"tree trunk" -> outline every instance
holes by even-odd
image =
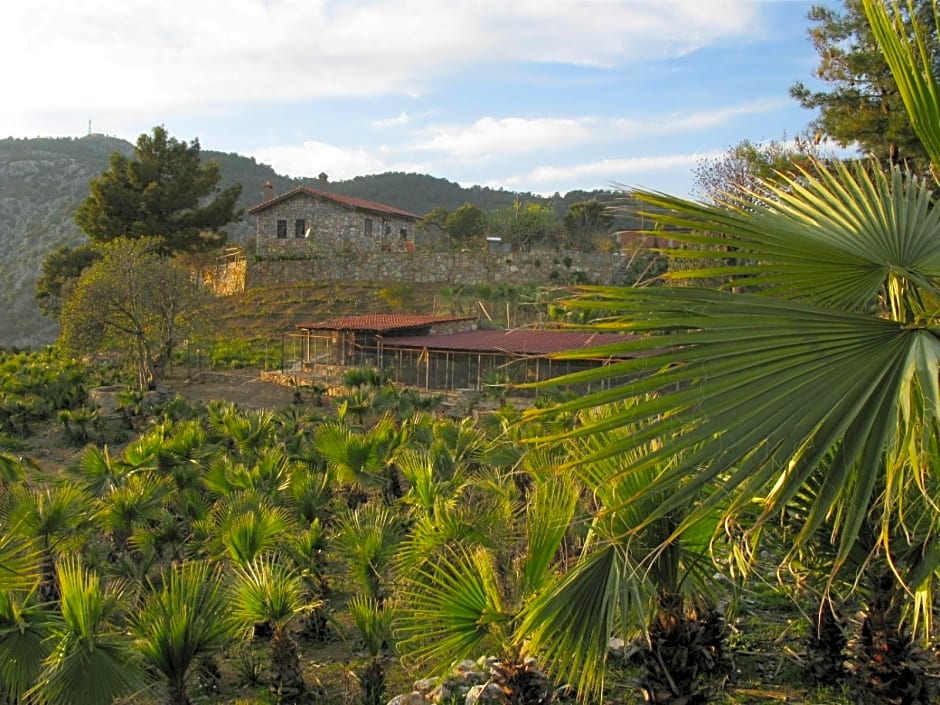
[[[703,705],[711,701],[722,688],[730,673],[731,667],[723,649],[728,630],[723,618],[716,610],[708,608],[699,613],[686,607],[684,598],[678,594],[664,593],[659,596],[659,609],[649,629],[649,647],[641,656],[644,668],[641,684],[647,701],[659,705]]]
[[[385,684],[385,671],[379,658],[374,658],[363,666],[355,670],[356,679],[360,687],[362,705],[380,705],[384,702]]]
[[[186,686],[185,677],[175,677],[169,679],[167,686],[167,705],[191,705]]]
[[[918,645],[902,620],[898,594],[901,589],[891,571],[883,567],[870,578],[869,604],[858,636],[852,647],[853,685],[858,705],[928,705],[933,702],[934,688],[926,671],[928,657]]]
[[[301,669],[296,646],[286,629],[276,629],[271,640],[273,680],[272,686],[278,702],[283,705],[293,705],[302,701],[306,688]]]
[[[821,685],[831,685],[845,682],[846,673],[844,662],[846,657],[845,650],[847,643],[844,626],[844,620],[827,594],[822,596],[818,610],[812,624],[812,630],[806,641],[806,663],[805,670],[812,682]]]
[[[154,381],[154,375],[150,357],[149,346],[139,333],[136,345],[138,387],[141,392],[145,392],[151,389]]]

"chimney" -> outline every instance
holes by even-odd
[[[275,198],[275,193],[273,184],[269,180],[264,183],[263,188],[264,201],[265,201]]]

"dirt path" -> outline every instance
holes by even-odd
[[[173,395],[178,394],[191,401],[207,402],[214,400],[223,400],[232,402],[243,408],[258,409],[264,408],[273,409],[281,408],[289,404],[293,398],[293,390],[288,387],[274,383],[261,381],[259,372],[255,370],[223,371],[202,372],[190,380],[183,374],[175,374],[163,381]]]

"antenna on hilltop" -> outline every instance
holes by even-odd
[[[90,118],[88,121],[88,135],[89,137],[92,133],[92,122]]]

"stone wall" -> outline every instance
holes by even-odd
[[[248,260],[243,257],[226,257],[209,266],[203,267],[201,271],[201,275],[204,282],[214,296],[227,296],[243,291],[246,287]]]
[[[299,194],[256,212],[256,244],[258,256],[263,258],[278,257],[307,257],[344,252],[408,251],[417,243],[424,246],[414,220],[381,213],[356,209],[305,193]],[[286,228],[285,237],[278,237],[278,221],[284,221]],[[303,221],[299,237],[297,227],[298,221]]]
[[[249,287],[312,281],[357,281],[381,283],[403,282],[408,283],[479,285],[483,284],[540,285],[579,283],[609,284],[615,271],[622,264],[624,257],[618,253],[534,252],[521,253],[449,252],[431,251],[425,252],[418,249],[414,252],[388,252],[362,251],[346,253],[312,253],[305,259],[260,259],[249,262],[245,283]]]

